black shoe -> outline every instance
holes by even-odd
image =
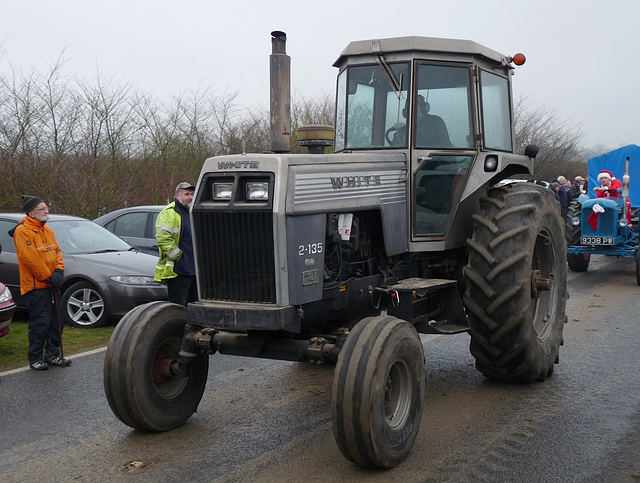
[[[35,363],[31,363],[30,365],[31,369],[33,369],[39,371],[47,370],[48,369],[48,365],[43,361],[36,361]]]
[[[52,356],[45,359],[46,363],[50,366],[57,366],[64,367],[68,366],[72,364],[72,361],[67,359],[63,359],[58,355],[54,356]]]

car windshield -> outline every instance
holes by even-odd
[[[116,251],[127,251],[131,249],[131,246],[123,240],[102,227],[89,220],[68,220],[66,221],[50,221],[49,225],[53,230],[57,241],[63,253],[68,254],[98,253]]]

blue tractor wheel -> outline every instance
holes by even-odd
[[[578,200],[573,200],[568,207],[568,212],[565,221],[565,237],[567,242],[567,246],[576,246],[580,245],[581,228],[581,215],[582,205]],[[580,272],[587,271],[590,261],[590,254],[572,254],[568,253],[567,258],[568,266],[571,271]],[[573,221],[576,217],[580,222],[580,223],[574,225]]]

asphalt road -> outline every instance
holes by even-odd
[[[427,392],[420,432],[410,455],[400,466],[387,471],[363,470],[343,459],[332,435],[330,401],[332,367],[216,355],[212,356],[208,384],[197,414],[181,427],[166,433],[151,434],[134,431],[120,423],[109,410],[102,386],[103,350],[75,357],[73,366],[40,372],[21,370],[0,374],[0,482],[51,481],[167,481],[332,481],[517,482],[610,482],[639,481],[640,472],[640,360],[638,328],[640,324],[640,291],[635,280],[633,259],[620,260],[610,257],[594,257],[589,272],[569,276],[568,323],[565,328],[565,343],[552,379],[530,385],[505,385],[488,380],[475,370],[467,334],[423,338],[427,365]]]

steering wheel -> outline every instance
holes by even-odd
[[[388,143],[388,144],[392,146],[397,144],[390,138],[390,134],[393,132],[399,132],[400,130],[405,128],[406,124],[404,123],[399,122],[397,123],[396,123],[386,130],[385,134],[385,138]]]

